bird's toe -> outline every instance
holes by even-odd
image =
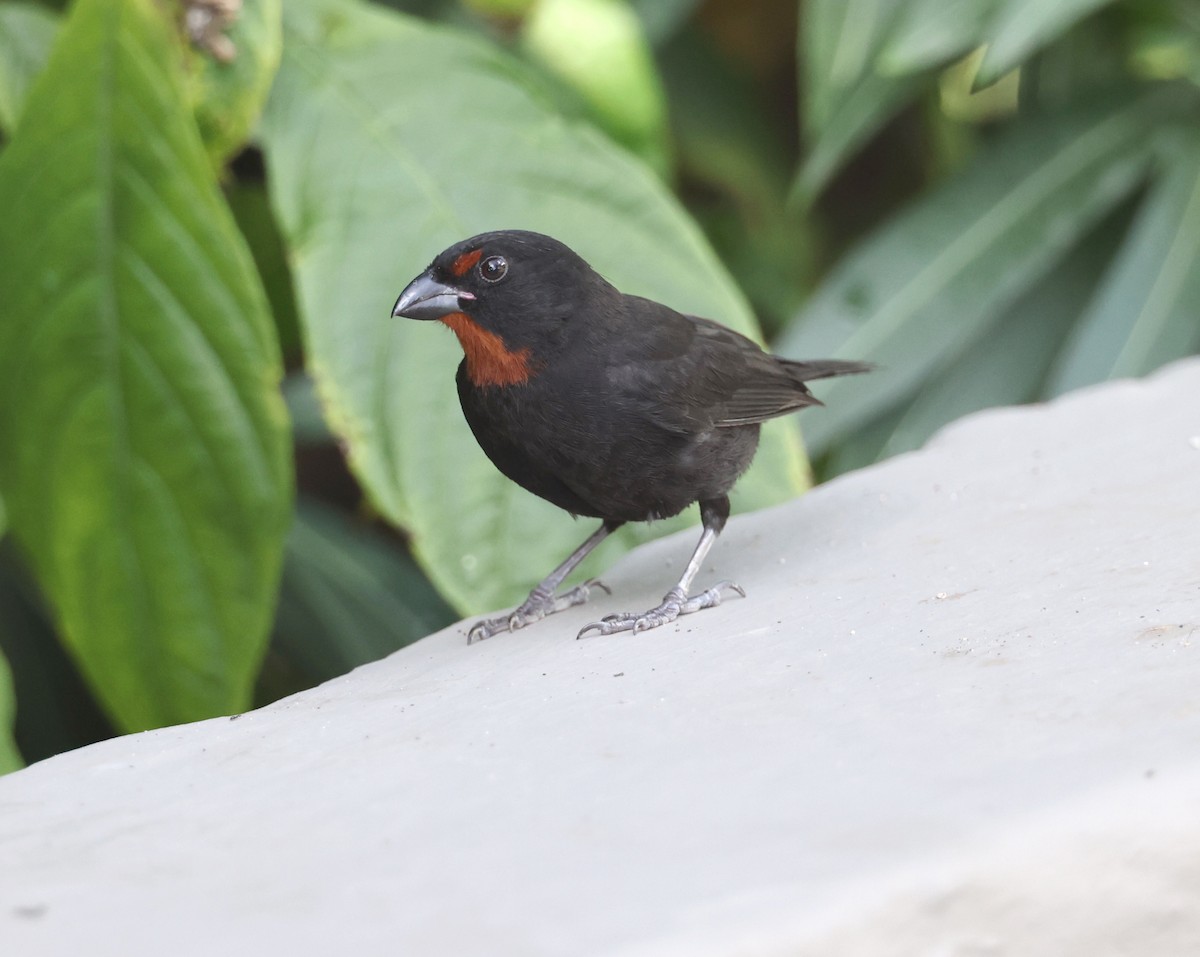
[[[553,598],[553,611],[559,611],[585,603],[590,599],[592,590],[597,589],[611,595],[612,591],[604,582],[598,579],[590,579]]]
[[[744,598],[746,594],[745,590],[735,582],[728,580],[722,580],[704,591],[689,597],[682,603],[680,613],[686,614],[717,606],[722,602],[722,591],[727,590]]]
[[[611,595],[611,588],[598,579],[590,579],[558,595],[553,595],[535,590],[523,603],[508,616],[480,620],[468,631],[468,644],[483,640],[500,633],[516,631],[555,613],[587,602],[593,590],[599,590]]]
[[[735,582],[724,580],[693,596],[686,596],[678,589],[674,589],[665,596],[663,602],[657,607],[641,613],[623,612],[611,614],[599,621],[591,623],[578,633],[577,638],[583,638],[593,632],[598,635],[609,635],[627,631],[638,634],[669,623],[681,616],[719,605],[722,600],[722,593],[728,591],[745,598],[745,590]]]

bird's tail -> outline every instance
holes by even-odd
[[[781,360],[791,376],[800,382],[851,374],[858,374],[868,372],[876,368],[874,364],[860,361],[828,360],[809,360],[805,361]]]

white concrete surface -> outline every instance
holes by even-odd
[[[750,596],[645,635],[573,640],[590,616],[656,603],[692,547],[693,532],[643,548],[606,575],[616,594],[518,633],[468,647],[459,625],[384,660],[258,712],[104,742],[0,779],[0,955],[95,955],[703,955],[1200,955],[1200,362],[1191,360],[1142,383],[1109,384],[1040,408],[987,412],[953,426],[922,451],[833,482],[794,504],[732,520],[701,578],[735,577]]]

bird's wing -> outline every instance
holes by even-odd
[[[708,367],[726,365],[726,374],[714,375],[698,369],[701,387],[724,393],[714,411],[713,424],[718,427],[756,424],[807,406],[822,404],[810,392],[788,362],[765,352],[752,340],[711,320],[689,316],[689,320],[696,326],[698,338],[707,345],[700,350],[711,358]]]
[[[690,433],[710,428],[754,424],[818,402],[783,361],[762,351],[752,340],[711,320],[680,314],[656,303],[631,297],[639,321],[636,331],[631,333],[619,361],[610,367],[609,374],[623,395],[640,402],[642,414],[666,429]]]

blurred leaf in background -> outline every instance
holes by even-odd
[[[811,202],[850,155],[908,101],[929,82],[929,78],[885,73],[876,68],[876,58],[904,5],[891,0],[809,0],[801,5],[798,49],[801,116],[808,152],[796,181],[795,201]]]
[[[810,203],[841,174],[850,176],[884,121],[917,104],[932,154],[926,187],[853,243],[775,344],[786,355],[826,353],[872,358],[882,368],[857,390],[835,382],[825,392],[830,410],[805,426],[810,452],[821,457],[822,475],[914,447],[957,414],[982,406],[1035,400],[1115,375],[1140,375],[1200,347],[1200,306],[1191,287],[1200,271],[1200,224],[1193,222],[1197,144],[1192,129],[1200,112],[1200,92],[1195,85],[1196,23],[1183,4],[1098,1],[959,0],[951,5],[917,0],[862,4],[872,29],[862,34],[848,25],[852,3],[805,3],[799,45],[808,70],[802,83],[808,151],[797,175],[794,198]],[[1059,268],[1102,218],[1136,198],[1140,213],[1125,217],[1119,255],[1069,270]],[[1070,321],[1045,310],[1072,296],[1071,288],[1091,288],[1091,306],[1072,310]],[[856,124],[843,122],[859,90],[873,91]],[[1147,71],[1147,49],[1171,51]],[[983,372],[1007,367],[1021,372],[1004,377]],[[956,152],[950,163],[935,159],[945,149]],[[1033,362],[1027,352],[1033,341],[1042,349]]]
[[[397,291],[449,242],[492,228],[538,228],[573,245],[619,287],[731,324],[788,355],[874,359],[877,373],[820,388],[828,406],[803,417],[806,443],[824,477],[918,446],[953,417],[998,404],[1035,401],[1115,375],[1141,375],[1200,348],[1200,10],[1193,0],[245,0],[217,16],[198,0],[0,2],[0,485],[10,533],[0,546],[0,648],[13,671],[16,746],[29,761],[124,730],[262,704],[394,651],[458,615],[509,605],[584,535],[565,515],[502,479],[474,444],[454,398],[458,346],[446,331],[389,317]],[[774,422],[734,505],[740,511],[787,499],[809,482],[795,421]],[[615,535],[588,567],[599,568],[636,542],[695,519],[688,517]],[[0,770],[15,767],[11,688],[0,674]]]
[[[666,133],[664,93],[639,21],[625,0],[540,0],[531,5],[522,25],[521,40],[526,52],[581,95],[599,126],[661,174],[666,174],[669,160]]]
[[[9,666],[3,654],[3,644],[0,642],[0,775],[16,769],[22,766],[22,760],[15,741],[13,730],[16,718],[16,704]],[[1,546],[6,526],[6,512],[0,499],[0,544]],[[0,617],[0,626],[6,622]]]
[[[1200,135],[1189,129],[1177,139],[1161,143],[1157,158],[1161,170],[1125,240],[1118,259],[1099,288],[1088,311],[1075,324],[1046,389],[1052,395],[1105,378],[1140,375],[1174,358],[1200,349]]]
[[[14,729],[16,744],[25,759],[31,762],[94,742],[115,733],[64,647],[58,642],[52,616],[12,542],[0,542],[0,653],[11,665],[14,689],[18,705]]]
[[[973,339],[984,334],[1006,307],[1056,262],[1093,223],[1138,187],[1153,158],[1154,103],[1125,98],[1098,107],[1045,118],[1017,127],[960,176],[931,191],[847,256],[776,345],[783,354],[795,356],[825,354],[868,356],[883,366],[853,390],[832,382],[824,392],[830,408],[805,430],[811,451],[820,454],[911,397],[926,377],[954,360]]]
[[[278,613],[271,647],[260,683],[259,696],[266,701],[336,676],[388,654],[452,623],[457,617],[406,553],[394,547],[385,536],[339,510],[302,499],[287,541]]]
[[[739,58],[729,56],[713,38],[697,27],[683,30],[660,50],[659,57],[672,108],[671,125],[676,141],[681,195],[748,296],[765,330],[774,334],[790,319],[811,287],[815,239],[810,222],[786,203],[794,164],[795,144],[779,121],[776,102],[763,96],[761,82]]]

